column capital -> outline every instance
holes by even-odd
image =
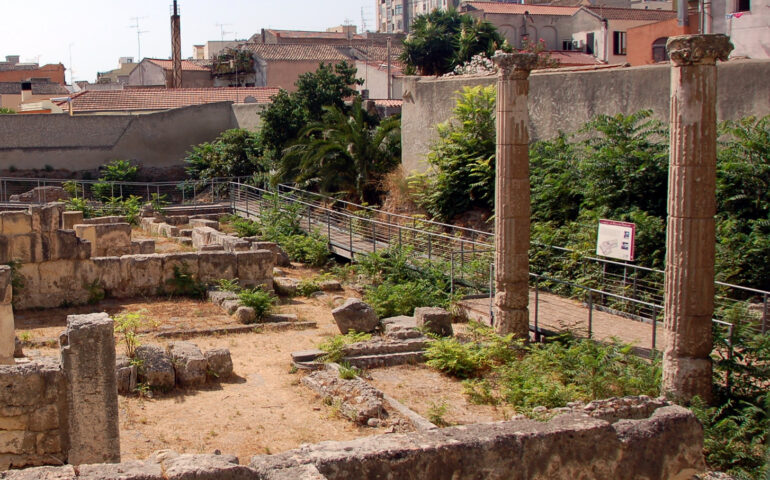
[[[699,65],[714,65],[717,60],[725,61],[734,47],[730,41],[729,37],[723,34],[705,34],[703,35],[688,35],[674,36],[669,38],[666,45],[672,64],[676,66]]]
[[[498,67],[500,75],[505,79],[522,78],[527,78],[531,70],[535,69],[538,59],[538,55],[534,53],[505,53],[501,51],[497,51],[492,59]]]

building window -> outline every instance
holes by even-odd
[[[750,0],[735,0],[735,8],[734,12],[746,12],[751,10],[751,7]]]
[[[563,40],[562,43],[562,50],[565,51],[572,51],[573,49],[573,41],[571,40]]]
[[[394,15],[401,15],[403,12],[403,7],[401,4],[397,4],[399,5],[396,5],[394,11]]]
[[[613,31],[613,55],[626,55],[626,32]]]
[[[654,62],[659,62],[668,61],[669,59],[668,53],[666,48],[666,44],[668,39],[667,37],[662,37],[655,40],[652,45],[652,54]]]

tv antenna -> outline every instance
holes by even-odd
[[[220,28],[221,41],[224,41],[224,38],[225,34],[229,34],[234,33],[229,31],[225,31],[224,27],[226,26],[230,26],[233,24],[221,23],[217,23],[216,26]]]
[[[140,25],[140,20],[146,19],[148,17],[143,17],[133,17],[132,16],[130,20],[134,23],[128,27],[136,30],[138,51],[137,56],[137,62],[141,62],[142,59],[141,54],[141,35],[150,31],[145,30],[141,30]]]

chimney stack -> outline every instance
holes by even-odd
[[[173,0],[173,13],[171,17],[172,43],[172,59],[173,67],[171,88],[182,88],[182,75],[181,52],[181,36],[180,17],[177,2],[177,0]]]

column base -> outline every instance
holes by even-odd
[[[709,404],[713,399],[712,378],[712,362],[710,358],[677,357],[665,353],[663,361],[662,393],[674,402],[687,404],[696,396]]]

